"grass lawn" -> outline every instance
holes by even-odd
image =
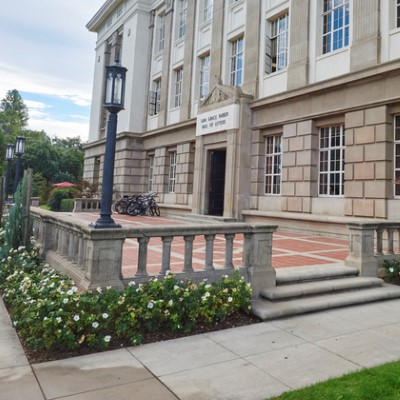
[[[396,400],[400,400],[400,361],[369,369],[366,369],[336,378],[302,389],[285,393],[280,396],[272,398],[268,400]]]

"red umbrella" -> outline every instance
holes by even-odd
[[[51,186],[56,187],[71,187],[75,186],[75,184],[68,182],[62,182],[54,184]]]

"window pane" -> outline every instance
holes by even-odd
[[[342,125],[320,129],[320,144],[319,167],[319,194],[322,195],[339,196],[343,195],[344,185],[344,130]]]

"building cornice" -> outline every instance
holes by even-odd
[[[98,32],[100,28],[105,22],[117,7],[124,3],[124,0],[107,0],[92,18],[86,25],[87,29],[92,32]]]

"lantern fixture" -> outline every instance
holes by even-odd
[[[14,155],[15,145],[11,143],[8,143],[6,147],[6,161],[11,161],[14,157]]]
[[[14,195],[18,187],[19,181],[20,183],[22,165],[21,167],[21,156],[24,154],[25,150],[25,137],[19,136],[16,138],[15,151],[15,155],[17,156],[16,169],[14,180],[14,187],[13,191]]]
[[[110,112],[114,112],[116,113],[124,109],[125,84],[126,74],[127,69],[124,66],[123,68],[117,59],[114,65],[106,66],[105,93],[104,103],[104,107]]]
[[[21,136],[18,136],[16,139],[15,151],[15,155],[18,157],[19,157],[24,154],[25,150],[25,142],[26,138]]]

